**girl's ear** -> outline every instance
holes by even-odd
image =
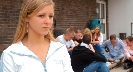
[[[28,15],[25,19],[26,22],[29,22],[30,17],[29,19]]]

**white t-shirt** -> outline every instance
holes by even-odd
[[[73,41],[74,40],[67,41],[64,39],[64,35],[61,35],[56,38],[56,39],[63,44],[65,44],[67,48],[74,47],[75,45]]]
[[[18,42],[14,44],[13,44],[7,48],[7,49],[3,51],[1,58],[0,68],[0,72],[73,72],[70,61],[70,57],[67,51],[67,49],[65,45],[60,43],[61,42],[55,42],[51,41],[50,43],[50,47],[46,58],[46,62],[45,64],[31,51],[25,46],[23,45],[21,41],[19,42]]]

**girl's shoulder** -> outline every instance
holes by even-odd
[[[8,52],[15,51],[19,51],[24,47],[21,42],[20,40],[19,42],[12,44],[3,51],[4,52]]]
[[[102,34],[104,33],[100,32],[100,36],[104,35]]]

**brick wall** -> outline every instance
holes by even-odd
[[[14,35],[18,20],[18,17],[21,5],[21,1],[19,0],[0,0],[0,51],[1,51],[8,46],[10,45],[8,44],[11,44],[13,38],[13,34]]]
[[[92,19],[96,18],[96,0],[54,0],[54,1],[56,5],[55,13],[56,23],[56,28],[65,28],[65,29],[71,26],[75,28],[84,28],[88,26],[87,23],[90,19]]]
[[[63,28],[61,29],[65,29],[71,26],[73,26],[75,28],[84,28],[88,26],[87,23],[90,19],[92,19],[96,18],[96,0],[52,0],[54,1],[56,5],[55,14],[56,25],[56,29]],[[10,45],[12,41],[16,28],[18,20],[19,13],[21,6],[22,3],[21,0],[0,0],[0,51],[3,51],[3,49]]]

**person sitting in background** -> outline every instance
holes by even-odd
[[[96,38],[97,36],[100,43],[98,44],[102,45],[103,41],[103,35],[100,31],[99,25],[98,27],[97,24],[94,28],[95,34],[96,32]]]
[[[132,36],[128,36],[126,39],[126,43],[124,47],[125,55],[124,68],[125,69],[127,69],[133,67],[133,37]]]
[[[82,36],[83,38],[82,31],[79,29],[78,28],[75,32],[75,36],[74,36],[73,40],[76,46],[82,42]]]
[[[105,63],[107,61],[106,59],[101,53],[97,54],[95,50],[94,50],[92,45],[90,44],[91,42],[91,36],[88,34],[83,35],[83,39],[82,37],[83,42],[77,46],[75,47],[74,47],[71,58],[71,64],[74,71],[75,72],[110,72],[108,68]]]
[[[104,53],[100,45],[100,41],[99,41],[97,36],[96,35],[96,34],[94,30],[91,30],[92,38],[92,42],[91,43],[93,46],[95,48],[101,53],[103,54]]]
[[[74,30],[72,28],[68,28],[63,35],[58,36],[56,39],[57,40],[63,44],[65,44],[70,55],[71,55],[71,53],[73,49],[75,46],[75,45],[72,39],[74,38],[75,34]]]
[[[93,46],[95,50],[97,50],[103,54],[105,52],[103,52],[101,47],[98,43],[99,43],[98,39],[97,42],[96,41],[94,42],[94,40],[92,41],[91,42],[91,43]],[[89,28],[85,28],[84,32],[82,33],[85,34],[89,34],[91,37],[92,40],[93,35],[92,37],[92,32]],[[93,29],[93,34],[95,35],[95,33]],[[95,46],[93,43],[96,43]],[[94,36],[94,37],[95,37],[95,36]]]
[[[85,28],[83,32],[83,35],[88,34],[91,36],[91,39],[92,37],[91,30],[89,28]]]
[[[115,37],[117,36],[115,34],[111,34],[113,35],[110,35],[110,39],[106,40],[102,45],[103,51],[104,49],[105,50],[106,46],[109,50],[109,51],[106,55],[105,53],[105,57],[106,57],[108,61],[113,63],[114,62],[119,62],[121,58],[122,59],[124,56],[124,44],[121,39]],[[105,51],[104,51],[104,52],[105,52]]]

